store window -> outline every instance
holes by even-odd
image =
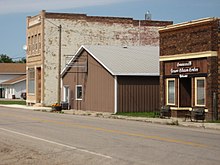
[[[199,78],[195,78],[195,102],[196,106],[205,106],[205,78],[203,77]]]
[[[35,92],[35,72],[34,68],[29,68],[28,71],[28,93],[31,94],[29,93],[34,94]]]
[[[166,98],[167,102],[167,105],[175,105],[175,79],[167,79],[167,87],[166,91],[167,95],[166,94],[167,98],[167,100]]]
[[[83,94],[83,92],[82,85],[76,85],[76,100],[82,100]]]

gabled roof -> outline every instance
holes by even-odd
[[[96,45],[98,46],[81,46],[74,57],[70,60],[68,64],[71,64],[72,61],[80,55],[83,50],[85,50],[96,60],[107,70],[113,75],[127,75],[148,76],[159,76],[159,47],[157,46],[130,46],[126,47],[118,46],[102,46]],[[68,69],[68,65],[67,65],[62,72],[62,76]]]
[[[0,63],[0,74],[26,74],[26,64],[24,63]]]
[[[26,75],[22,75],[24,76],[21,76],[14,78],[10,80],[5,81],[1,83],[0,84],[3,85],[12,85],[26,80]]]

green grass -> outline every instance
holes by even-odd
[[[208,123],[220,123],[220,120],[216,120],[214,121],[208,121]]]
[[[118,112],[118,113],[115,114],[118,115],[126,116],[137,117],[143,117],[154,118],[159,117],[159,112],[139,112],[125,113]]]
[[[0,104],[15,104],[22,105],[26,105],[26,101],[18,100],[0,100]]]

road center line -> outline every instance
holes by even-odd
[[[76,127],[86,129],[99,131],[104,132],[112,133],[121,135],[125,135],[135,137],[140,137],[140,138],[156,140],[173,143],[187,145],[189,146],[205,148],[208,147],[207,145],[198,143],[196,142],[185,141],[176,139],[160,137],[161,136],[154,136],[142,134],[128,132],[116,130],[101,128],[102,127],[97,127],[89,125],[84,125],[77,123],[72,123],[60,121],[44,119],[39,118],[35,117],[28,117],[29,120],[40,121],[38,122],[49,123],[53,123],[59,125],[63,125],[72,127]],[[27,119],[28,118],[23,116],[17,115],[11,115],[9,116],[14,116],[19,117],[25,119]]]
[[[82,149],[72,146],[67,145],[60,143],[52,141],[37,137],[22,133],[6,129],[2,128],[0,128],[0,130],[6,131],[12,133],[24,136],[30,138],[37,140],[43,141],[49,143],[57,145],[68,148],[79,151],[87,153],[98,156],[110,159],[112,159],[112,157],[98,153],[90,151],[83,149]]]

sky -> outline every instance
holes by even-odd
[[[25,57],[25,52],[22,47],[26,44],[26,16],[32,16],[37,15],[41,10],[45,10],[49,12],[58,12],[79,13],[86,14],[92,16],[105,16],[128,17],[133,18],[138,20],[143,19],[146,12],[150,11],[153,20],[173,21],[175,23],[187,22],[189,21],[207,17],[220,17],[220,0],[0,0],[0,54],[5,54],[14,59]]]

